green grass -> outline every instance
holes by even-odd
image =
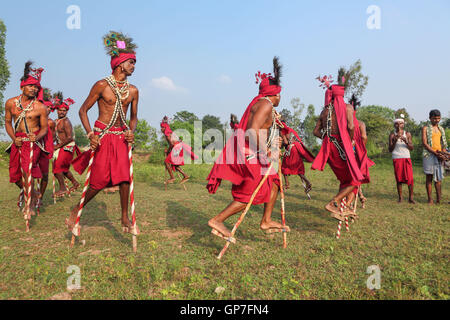
[[[322,208],[335,192],[337,183],[329,168],[324,173],[307,171],[313,184],[312,201],[307,201],[297,177],[291,177],[291,187],[286,196],[287,221],[293,231],[288,234],[288,248],[283,251],[281,234],[267,236],[258,229],[262,213],[262,206],[252,208],[237,233],[238,244],[231,246],[221,261],[215,259],[225,242],[211,235],[206,222],[225,207],[231,199],[229,183],[224,183],[216,195],[209,195],[205,188],[205,179],[211,167],[207,165],[184,167],[193,178],[187,185],[188,193],[179,185],[172,185],[164,192],[164,167],[141,163],[136,165],[136,198],[138,223],[142,233],[138,238],[139,253],[133,254],[131,248],[131,237],[120,233],[120,207],[118,194],[108,195],[102,193],[87,206],[82,218],[82,234],[74,249],[69,249],[70,235],[63,224],[69,209],[79,200],[80,194],[53,204],[50,189],[46,195],[41,216],[33,219],[30,233],[24,233],[24,222],[16,207],[18,189],[9,183],[5,161],[0,160],[0,183],[3,187],[0,205],[0,299],[46,299],[66,291],[67,269],[72,264],[81,268],[81,290],[69,293],[73,299],[449,299],[449,231],[448,178],[443,185],[445,205],[431,207],[425,204],[424,177],[420,167],[415,168],[417,206],[397,204],[393,172],[389,162],[383,161],[372,170],[373,183],[364,188],[369,201],[367,209],[359,211],[361,218],[351,226],[350,233],[343,231],[340,241],[335,238],[337,223]],[[366,289],[366,268],[372,265],[379,265],[381,269],[381,289],[376,291]],[[215,289],[220,286],[226,289],[221,295],[216,294]],[[279,202],[273,216],[279,220]],[[234,223],[238,217],[232,217],[228,225]]]

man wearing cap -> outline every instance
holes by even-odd
[[[403,118],[399,118],[394,121],[395,132],[391,133],[389,137],[389,150],[392,154],[395,177],[397,184],[398,198],[398,202],[401,203],[403,198],[402,195],[402,184],[407,184],[409,191],[409,203],[415,204],[413,191],[414,185],[412,161],[411,162],[410,153],[414,148],[412,142],[412,135],[404,130],[405,122]]]

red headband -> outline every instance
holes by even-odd
[[[66,108],[67,110],[68,111],[69,111],[71,104],[72,106],[75,102],[75,101],[69,98],[65,100],[63,100],[65,101],[61,104],[55,107],[58,109]]]
[[[262,74],[259,70],[257,74],[255,74],[256,79],[256,83],[257,83],[261,82],[259,88],[259,95],[266,96],[274,96],[280,93],[282,89],[281,86],[273,85],[270,84],[270,80],[273,79],[273,78],[270,73],[268,74]]]
[[[24,86],[31,85],[35,85],[39,87],[39,91],[37,96],[37,100],[44,101],[43,97],[44,91],[40,83],[43,70],[44,71],[43,67],[38,69],[31,69],[31,72],[27,79],[23,80],[20,84],[20,88],[23,88]]]
[[[111,67],[113,71],[122,63],[130,59],[137,61],[135,53],[120,53],[119,56],[111,57]]]

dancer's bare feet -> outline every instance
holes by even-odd
[[[290,232],[290,230],[289,226],[283,226],[282,224],[271,220],[272,221],[267,221],[261,222],[260,229],[266,232],[269,232],[273,230],[279,230],[280,232],[283,230],[287,230],[285,231]]]
[[[412,204],[416,204],[415,200],[411,199],[409,199],[409,203]]]
[[[187,182],[190,178],[191,177],[187,176],[185,178],[184,177],[180,183],[181,184],[183,184]]]
[[[333,214],[333,213],[336,214],[340,215],[341,213],[338,207],[335,206],[335,202],[333,201],[332,201],[326,205],[325,208],[328,211]]]
[[[165,182],[165,184],[171,184],[175,183],[176,179],[174,178],[172,179],[170,179]]]
[[[55,195],[56,198],[60,198],[65,196],[68,192],[68,190],[60,190],[56,192]]]
[[[227,229],[223,223],[214,219],[212,219],[208,222],[208,226],[222,234],[223,236],[228,238],[232,236],[231,232]]]
[[[402,198],[399,198],[398,201],[398,203],[401,203],[402,202]]]
[[[71,193],[77,191],[80,186],[80,185],[77,181],[70,189],[70,191]]]

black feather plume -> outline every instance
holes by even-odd
[[[350,102],[354,107],[355,111],[361,104],[361,102],[356,95],[356,94],[353,93],[351,97]]]
[[[279,57],[275,56],[273,60],[273,68],[274,77],[273,79],[276,85],[279,86],[280,86],[282,74],[282,66],[279,61]]]
[[[23,76],[21,79],[21,81],[25,81],[29,76],[29,75],[32,70],[31,69],[31,65],[34,63],[31,61],[27,61],[25,65],[24,71],[24,75]]]

